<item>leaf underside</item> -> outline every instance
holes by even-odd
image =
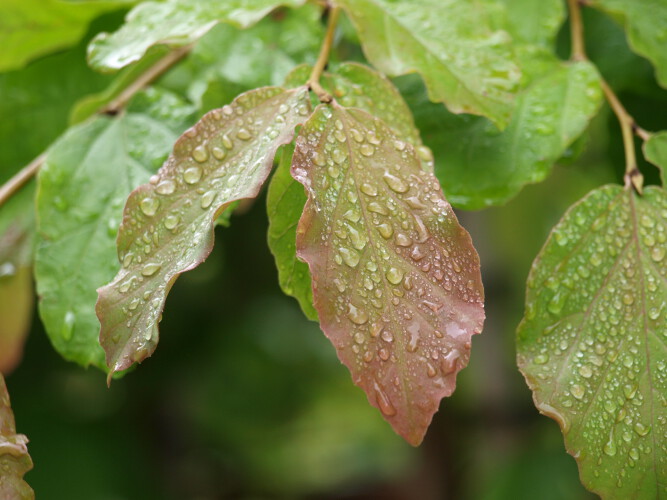
[[[307,88],[287,90],[265,87],[242,94],[229,105],[208,113],[176,142],[173,153],[150,182],[137,188],[127,200],[118,238],[118,255],[123,267],[112,282],[98,290],[99,296],[96,311],[102,325],[100,338],[111,373],[125,369],[151,355],[158,341],[157,327],[167,294],[178,275],[199,265],[212,250],[214,222],[230,203],[239,199],[255,197],[269,173],[277,147],[293,140],[295,127],[305,119],[310,109]]]
[[[27,449],[27,439],[24,435],[16,434],[15,422],[4,378],[0,373],[0,498],[10,500],[34,500],[34,492],[23,479],[24,474],[33,468],[33,464]]]
[[[495,30],[493,18],[499,15],[500,4],[486,1],[464,2],[457,0],[416,0],[409,2],[392,2],[388,0],[335,0],[347,11],[359,34],[365,54],[373,65],[390,76],[418,72],[424,80],[433,101],[444,102],[453,113],[470,113],[486,116],[503,129],[511,116],[513,96],[518,87],[520,72],[514,62],[510,47],[511,40],[506,32]]]
[[[111,34],[102,32],[91,42],[88,52],[88,59],[93,68],[103,71],[114,71],[140,59],[151,46],[164,44],[174,47],[185,46],[195,42],[220,22],[226,22],[240,28],[248,28],[279,6],[298,7],[306,0],[254,0],[250,2],[243,0],[227,0],[223,2],[207,2],[199,0],[168,0],[164,2],[144,2],[137,6],[128,14],[125,24],[117,31]]]
[[[483,322],[483,293],[478,258],[467,232],[459,225],[434,176],[423,170],[413,146],[399,139],[387,125],[362,110],[343,108],[335,102],[330,106],[320,105],[298,134],[291,173],[306,188],[308,200],[297,230],[297,251],[300,258],[308,263],[313,281],[314,302],[324,332],[334,345],[342,362],[350,369],[354,382],[364,389],[371,404],[378,408],[398,433],[414,446],[420,443],[441,399],[454,391],[456,373],[468,363],[471,334],[480,333]]]
[[[570,210],[556,227],[533,265],[528,281],[525,316],[518,330],[518,364],[533,392],[537,409],[560,424],[568,451],[578,460],[582,481],[588,488],[606,498],[656,499],[667,495],[667,437],[664,432],[667,416],[667,258],[667,195],[661,188],[647,187],[642,198],[619,186],[605,186],[592,192]]]

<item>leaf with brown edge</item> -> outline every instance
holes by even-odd
[[[414,147],[401,139],[383,122],[362,110],[343,108],[335,102],[330,106],[320,105],[297,136],[291,174],[306,187],[308,200],[297,230],[297,253],[309,266],[313,282],[314,303],[324,332],[334,345],[342,362],[350,369],[354,382],[366,391],[370,403],[378,408],[397,432],[413,445],[420,444],[441,399],[454,391],[456,373],[467,365],[472,334],[481,332],[484,317],[483,294],[478,257],[467,232],[460,226],[435,177],[422,169]]]
[[[290,90],[273,87],[264,87],[240,95],[231,104],[208,113],[176,142],[173,153],[150,182],[139,187],[128,198],[118,236],[118,252],[122,267],[113,281],[99,290],[96,311],[102,325],[100,342],[105,351],[110,374],[127,368],[151,355],[158,341],[158,324],[167,294],[178,275],[199,265],[210,253],[213,243],[213,228],[216,218],[235,200],[255,197],[269,174],[277,148],[292,141],[295,127],[305,120],[311,109],[306,87]]]
[[[16,434],[15,422],[4,378],[0,373],[0,498],[10,500],[34,500],[34,492],[23,479],[24,474],[33,468],[33,464],[27,449],[27,439],[24,435]]]

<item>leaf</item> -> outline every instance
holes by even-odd
[[[507,13],[508,30],[516,43],[534,44],[546,47],[552,46],[559,30],[565,18],[565,4],[560,0],[501,0],[505,5]]]
[[[39,300],[39,311],[49,338],[58,352],[65,358],[86,366],[91,364],[105,370],[104,353],[98,342],[99,323],[95,313],[96,289],[109,281],[119,271],[115,241],[125,199],[134,188],[149,179],[167,155],[178,135],[185,127],[181,120],[169,121],[168,114],[175,106],[172,97],[150,90],[139,95],[124,114],[114,118],[100,116],[71,129],[53,145],[39,175],[39,188],[37,198],[38,226],[38,241],[35,259],[35,273]],[[160,99],[156,106],[160,111],[151,110],[149,104],[137,102],[143,100]]]
[[[483,320],[483,295],[478,258],[467,232],[459,225],[434,176],[423,170],[413,146],[402,140],[380,120],[359,109],[345,109],[335,102],[330,106],[319,106],[297,136],[291,175],[305,186],[309,198],[297,230],[297,253],[309,266],[313,282],[314,303],[324,332],[334,345],[342,362],[350,369],[354,382],[365,390],[371,404],[379,409],[397,432],[413,445],[420,443],[441,398],[454,392],[456,374],[468,361],[471,335],[481,331]]]
[[[98,290],[97,314],[102,324],[100,339],[111,375],[151,355],[158,341],[158,324],[167,294],[178,275],[195,267],[207,257],[213,246],[213,224],[219,214],[232,202],[239,199],[255,197],[269,173],[276,150],[281,145],[291,142],[295,128],[309,113],[308,91],[305,87],[288,91],[278,88],[266,87],[242,94],[232,104],[208,113],[176,142],[172,154],[151,182],[136,189],[127,200],[118,239],[118,254],[123,266],[112,282]]]
[[[471,113],[486,116],[501,128],[507,126],[513,107],[513,94],[517,90],[520,73],[513,60],[509,35],[493,27],[493,19],[502,14],[497,11],[500,4],[490,1],[467,2],[455,0],[401,0],[392,2],[388,0],[336,0],[346,10],[359,33],[364,51],[369,61],[381,71],[392,77],[417,71],[425,81],[431,100],[445,103],[453,113]]]
[[[27,450],[27,439],[24,435],[16,434],[16,430],[14,418],[4,378],[0,373],[0,471],[0,498],[10,500],[34,500],[34,492],[23,479],[24,474],[33,468],[33,464]]]
[[[643,149],[645,159],[659,168],[663,185],[665,184],[665,171],[667,168],[667,131],[652,134],[648,140],[644,142]]]
[[[622,20],[626,30],[630,46],[637,53],[649,59],[656,69],[657,79],[661,86],[667,87],[667,52],[664,45],[667,41],[667,4],[661,0],[591,0],[590,4]]]
[[[433,150],[437,159],[436,172],[451,203],[465,209],[476,209],[502,204],[517,194],[525,184],[542,181],[551,171],[553,165],[585,130],[590,120],[598,111],[602,97],[595,68],[588,62],[560,62],[542,49],[526,48],[522,56],[526,73],[530,80],[518,96],[513,117],[507,128],[500,133],[490,121],[480,117],[445,115],[439,109],[419,103],[414,107],[417,121],[427,143]]]
[[[296,235],[296,227],[303,210],[306,200],[303,188],[289,173],[293,149],[285,147],[281,161],[270,183],[267,200],[267,209],[269,221],[268,244],[275,258],[279,274],[279,283],[285,293],[296,298],[307,317],[312,320],[317,320],[317,314],[312,305],[312,294],[310,274],[306,265],[297,259],[295,243]],[[410,110],[398,91],[386,77],[368,67],[355,63],[343,63],[336,68],[334,72],[326,72],[322,75],[321,84],[328,92],[346,106],[360,108],[382,119],[399,135],[416,147],[425,170],[433,171],[433,158],[429,149],[423,146],[411,114]],[[286,85],[290,87],[296,87],[308,80],[311,70],[308,65],[300,65],[287,76]]]
[[[665,258],[667,234],[667,195],[661,188],[646,187],[643,198],[619,186],[606,186],[593,191],[570,209],[557,225],[533,265],[528,281],[525,316],[517,332],[518,364],[533,392],[535,403],[540,412],[556,420],[564,433],[567,450],[579,461],[580,475],[585,486],[605,498],[655,499],[667,494],[667,438],[664,433],[664,422],[667,417],[666,393],[667,341],[665,321],[667,302],[667,262]]]
[[[85,34],[91,21],[101,14],[121,8],[135,2],[133,0],[81,1],[71,4],[56,0],[3,0],[0,6],[0,45],[4,48],[0,54],[0,71],[7,71],[20,68],[33,59],[75,45]]]
[[[298,221],[306,201],[306,197],[302,186],[291,177],[290,168],[294,149],[293,145],[288,145],[283,148],[278,166],[270,182],[267,195],[267,210],[269,222],[268,235],[268,245],[276,261],[281,289],[287,294],[297,299],[306,317],[313,321],[317,321],[318,317],[313,305],[313,300],[310,275],[307,265],[296,258],[296,230]]]
[[[240,28],[247,28],[261,19],[278,6],[298,7],[306,0],[256,0],[249,2],[242,0],[228,0],[224,2],[203,2],[199,0],[168,0],[164,2],[144,2],[137,6],[128,14],[125,25],[113,34],[103,33],[94,38],[89,47],[89,62],[93,68],[102,71],[110,71],[117,70],[141,58],[148,49],[155,45],[163,44],[175,47],[185,46],[195,42],[221,21]]]

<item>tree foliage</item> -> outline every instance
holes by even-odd
[[[1,111],[17,121],[0,126],[0,141],[14,146],[0,149],[0,329],[0,369],[7,374],[20,360],[33,298],[30,276],[34,274],[40,316],[52,345],[65,359],[106,371],[109,381],[155,353],[165,301],[177,277],[203,263],[213,248],[215,226],[231,224],[234,211],[267,187],[268,245],[275,258],[280,288],[298,301],[306,317],[317,322],[354,380],[397,433],[414,446],[420,444],[443,397],[451,395],[471,354],[472,336],[482,332],[485,315],[480,261],[471,238],[452,209],[474,210],[506,204],[529,184],[545,181],[555,165],[580,155],[606,99],[620,126],[626,162],[621,183],[597,188],[568,210],[549,236],[528,277],[525,315],[516,335],[518,365],[533,393],[536,409],[559,422],[567,450],[577,459],[583,485],[605,498],[658,498],[667,493],[666,403],[667,199],[661,186],[646,186],[640,167],[667,168],[667,131],[649,132],[630,113],[600,71],[610,72],[610,82],[625,81],[613,62],[595,64],[587,55],[584,8],[575,0],[379,0],[143,1],[46,1],[40,6],[11,0],[0,5],[0,38],[7,48],[0,57]],[[592,0],[586,4],[621,24],[638,65],[652,65],[651,93],[660,94],[667,85],[667,4],[662,0]],[[31,467],[24,436],[17,435],[4,382],[0,377],[0,497],[33,498],[21,476]],[[129,8],[121,27],[96,26],[101,15]],[[556,48],[559,32],[570,33],[569,58]],[[79,40],[88,31],[93,37],[87,47]],[[643,157],[637,158],[635,136],[641,141]],[[45,78],[56,70],[64,74],[58,81]]]

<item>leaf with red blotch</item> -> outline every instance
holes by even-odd
[[[34,492],[23,479],[24,474],[33,468],[33,464],[27,449],[27,439],[24,435],[16,434],[15,422],[4,378],[0,373],[0,498],[10,500],[34,500]]]
[[[334,345],[342,362],[350,369],[354,382],[365,390],[370,403],[378,408],[398,433],[414,446],[420,443],[441,399],[454,391],[456,374],[468,363],[472,335],[481,331],[484,319],[483,292],[478,257],[467,232],[460,226],[435,177],[422,169],[414,147],[399,137],[382,121],[359,109],[345,108],[335,103],[319,106],[297,136],[291,174],[306,187],[308,200],[297,230],[297,254],[308,263],[313,280],[314,303],[324,332]]]
[[[229,105],[210,112],[176,142],[173,153],[150,182],[137,188],[127,200],[118,238],[118,254],[123,267],[111,283],[99,289],[96,311],[102,325],[100,339],[110,371],[109,376],[149,357],[155,349],[158,339],[158,324],[167,294],[178,275],[199,265],[209,254],[213,245],[213,228],[216,219],[230,203],[240,199],[255,197],[269,174],[277,148],[292,141],[295,127],[304,121],[311,111],[307,87],[289,90],[273,87],[265,87],[242,94]]]

